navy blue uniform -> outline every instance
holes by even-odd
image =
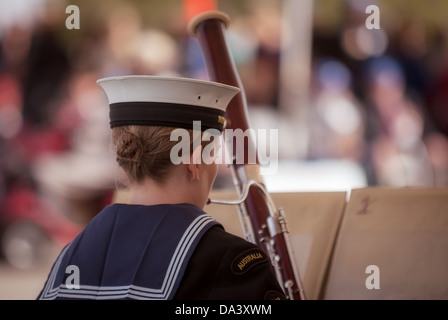
[[[257,246],[226,232],[220,224],[196,206],[189,204],[157,205],[151,206],[120,204],[113,204],[102,210],[74,240],[64,248],[55,262],[45,285],[37,299],[180,299],[184,300],[199,299],[278,299],[284,298],[276,279],[271,271],[270,263],[266,256]]]

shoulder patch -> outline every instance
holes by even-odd
[[[267,292],[266,293],[264,297],[264,300],[285,300],[285,295],[277,291],[271,290]]]
[[[241,275],[245,273],[253,267],[268,260],[265,253],[260,249],[251,249],[246,251],[239,255],[232,261],[231,265],[231,269],[233,273],[237,275]]]

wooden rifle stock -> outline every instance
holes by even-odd
[[[237,191],[243,200],[237,202],[241,214],[247,216],[251,224],[249,228],[253,236],[247,236],[248,240],[256,243],[270,256],[278,281],[290,299],[301,300],[305,298],[303,290],[287,236],[286,223],[281,210],[277,211],[272,200],[264,187],[263,181],[259,171],[259,162],[257,156],[255,163],[248,163],[248,157],[251,150],[256,150],[256,146],[249,137],[242,146],[236,142],[232,143],[233,149],[226,152],[232,152],[233,158],[232,170]],[[210,80],[240,88],[241,92],[228,104],[226,115],[226,129],[236,130],[240,129],[244,132],[249,128],[247,105],[243,86],[225,39],[225,31],[229,23],[228,15],[218,11],[210,11],[201,14],[192,19],[189,24],[189,32],[199,40],[207,68]],[[240,147],[244,147],[244,160],[236,158]]]

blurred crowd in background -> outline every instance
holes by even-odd
[[[347,161],[361,168],[368,186],[421,187],[448,186],[448,7],[445,2],[405,1],[371,1],[327,0],[303,1],[312,10],[310,20],[285,21],[285,5],[296,1],[264,0],[227,1],[218,1],[219,8],[229,14],[232,20],[228,40],[245,88],[251,120],[255,128],[279,128],[279,158],[290,163],[311,163],[326,159]],[[207,79],[200,49],[195,39],[187,34],[182,1],[124,1],[0,0],[0,215],[25,217],[62,212],[82,227],[103,206],[109,202],[116,187],[117,167],[110,151],[107,100],[95,81],[103,77],[134,74],[182,76]],[[296,105],[282,95],[283,87],[291,84],[283,73],[285,35],[308,53],[302,61],[306,85],[296,89],[306,93]],[[370,4],[378,5],[381,13],[380,29],[367,30],[365,8]],[[72,3],[80,8],[80,29],[66,29],[65,22],[69,15],[65,10]],[[227,179],[218,180],[217,187],[229,187]],[[288,179],[302,179],[291,174]]]

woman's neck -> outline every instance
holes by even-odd
[[[130,204],[152,205],[161,204],[167,204],[184,203],[188,201],[182,193],[175,190],[170,186],[167,183],[161,184],[157,182],[147,179],[141,183],[130,185]]]
[[[196,205],[201,208],[205,205],[202,200],[198,195],[200,194],[195,185],[191,184],[188,179],[183,179],[181,175],[172,175],[162,182],[158,182],[152,179],[146,179],[139,183],[132,184],[129,188],[130,192],[130,198],[129,203],[132,204],[148,205],[167,204],[188,203]]]

